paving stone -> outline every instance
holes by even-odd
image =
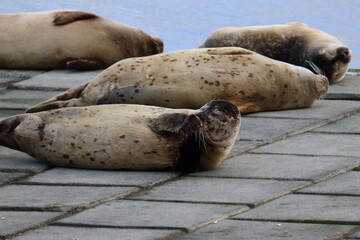
[[[0,212],[0,237],[4,237],[4,236],[26,228],[39,223],[43,222],[59,215],[60,215],[60,213],[50,212],[37,212],[29,211],[23,212],[1,211]]]
[[[17,83],[13,86],[20,89],[45,90],[49,90],[49,89],[61,91],[71,88],[75,86],[81,85],[90,81],[103,70],[89,71],[62,70],[53,70],[48,72],[38,75],[28,80]]]
[[[261,147],[253,151],[259,153],[278,153],[289,154],[312,155],[328,155],[341,156],[360,157],[360,150],[359,145],[360,139],[360,135],[340,134],[332,134],[310,133],[307,133],[299,135]]]
[[[349,235],[348,238],[351,239],[360,239],[360,228],[359,231],[358,231],[354,233]]]
[[[12,170],[25,171],[38,172],[46,169],[50,167],[49,166],[42,163],[41,163],[32,157],[24,153],[17,151],[1,146],[0,147],[0,169],[5,170]]]
[[[253,140],[251,141],[271,139],[305,127],[310,125],[316,122],[316,120],[310,120],[288,119],[279,119],[259,118],[243,117],[242,119],[240,132],[237,139],[244,140]]]
[[[214,224],[212,224],[186,235],[176,238],[178,240],[182,239],[191,240],[200,240],[219,239],[224,240],[243,239],[276,240],[280,239],[303,240],[314,240],[323,239],[337,233],[351,229],[354,226],[322,224],[307,224],[293,223],[271,222],[263,222],[232,220],[225,220]]]
[[[329,86],[329,89],[326,95],[325,94],[325,99],[343,99],[360,100],[360,83],[359,85],[360,80],[359,76],[346,76],[340,83],[334,84]]]
[[[69,184],[80,185],[78,184],[95,185],[99,186],[102,185],[109,185],[113,186],[117,185],[138,186],[152,185],[156,183],[179,175],[180,173],[173,172],[139,171],[112,171],[90,170],[79,169],[61,168],[55,168],[26,179],[22,182],[30,183],[53,184]]]
[[[251,178],[266,178],[304,180],[313,180],[329,174],[340,169],[343,169],[351,165],[358,163],[360,164],[360,160],[356,158],[342,157],[306,156],[287,155],[259,154],[245,154],[233,157],[226,160],[214,169],[209,171],[204,171],[192,174],[190,175],[213,177],[228,177]]]
[[[305,193],[313,193],[330,194],[359,195],[360,197],[360,172],[358,171],[352,171],[335,177],[326,181],[318,183],[310,187],[305,188],[298,192]]]
[[[356,114],[351,116],[332,123],[328,124],[324,126],[313,130],[315,132],[320,132],[337,133],[341,133],[360,134],[360,114]]]
[[[344,196],[320,195],[295,194],[285,196],[241,214],[235,216],[236,219],[248,220],[255,219],[278,221],[300,221],[325,222],[335,222],[339,224],[342,222],[346,223],[359,224],[360,218],[359,212],[356,210],[360,209],[360,197]]]
[[[46,100],[63,92],[59,91],[47,91],[15,90],[0,90],[0,109],[23,109],[23,110],[32,106],[38,103]]]
[[[29,174],[21,173],[12,173],[0,172],[0,185],[3,184],[7,183],[7,182],[16,180],[23,177],[25,177]]]
[[[290,110],[278,111],[274,111],[254,113],[247,115],[253,117],[272,117],[279,118],[314,119],[328,119],[356,110],[360,109],[360,103],[359,101],[327,100],[317,100],[311,108],[298,109]]]
[[[82,224],[98,226],[125,227],[135,227],[139,228],[144,227],[157,227],[180,228],[189,228],[194,225],[214,219],[227,213],[239,209],[244,206],[239,205],[235,206],[231,205],[211,204],[198,204],[171,202],[137,201],[122,200],[120,201],[114,201],[97,206],[96,208],[90,209],[78,214],[58,221],[57,223],[74,224]]]
[[[0,110],[0,120],[8,117],[11,116],[24,113],[24,111],[22,110]]]
[[[250,147],[255,146],[263,142],[264,141],[245,141],[239,140],[241,141],[235,141],[234,146],[233,146],[229,155],[230,157],[233,154],[247,150]]]
[[[13,208],[19,207],[38,208],[61,210],[67,210],[71,207],[80,206],[84,206],[92,202],[111,197],[112,195],[126,194],[132,191],[136,190],[136,188],[124,187],[88,187],[66,186],[45,186],[23,185],[7,185],[0,188],[0,207]]]
[[[32,240],[36,239],[43,240],[76,240],[74,239],[83,240],[97,240],[101,239],[112,240],[133,240],[135,239],[150,240],[163,238],[171,234],[173,234],[180,231],[174,230],[162,230],[140,229],[127,229],[105,228],[101,228],[93,227],[89,228],[85,227],[77,227],[55,226],[47,226],[47,227],[36,229],[21,236],[13,238],[15,240]]]
[[[218,203],[232,203],[245,204],[256,203],[270,197],[284,192],[292,188],[307,183],[302,181],[287,181],[265,180],[238,179],[220,178],[183,177],[175,180],[142,192],[133,195],[128,199],[157,200],[182,201]]]
[[[19,80],[23,80],[28,79],[37,75],[44,73],[46,71],[30,70],[16,70],[4,69],[0,69],[0,78],[10,78]]]

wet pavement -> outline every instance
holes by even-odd
[[[360,100],[360,76],[348,75],[343,82],[331,86],[327,95],[316,102],[312,108],[283,111],[266,112],[243,115],[241,130],[230,156],[214,170],[184,175],[177,172],[98,171],[48,167],[27,155],[0,146],[0,239],[32,240],[39,239],[55,240],[72,239],[283,239],[360,239]],[[0,70],[0,118],[20,113],[27,107],[58,94],[65,89],[88,81],[100,71],[83,72],[56,70],[47,72],[33,71]]]

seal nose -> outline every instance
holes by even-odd
[[[350,61],[351,57],[351,53],[349,48],[347,47],[341,47],[337,49],[337,56],[338,56],[342,59],[346,61]]]

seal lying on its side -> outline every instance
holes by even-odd
[[[33,107],[28,109],[27,112],[35,112],[64,107],[122,103],[154,105],[175,108],[187,108],[196,109],[214,99],[223,99],[231,102],[237,106],[242,113],[310,107],[316,99],[327,91],[328,81],[325,76],[313,74],[310,70],[271,59],[245,49],[232,47],[232,48],[197,49],[178,51],[139,58],[125,59],[115,64],[102,72],[89,83],[68,90],[63,93]]]
[[[215,100],[208,103],[198,110],[178,109],[170,109],[151,106],[135,105],[107,105],[76,108],[67,108],[38,113],[17,115],[0,121],[0,144],[29,154],[39,160],[57,166],[96,169],[109,169],[158,170],[168,168],[174,168],[186,172],[212,169],[226,158],[233,145],[240,128],[240,114],[236,106],[226,101],[220,100]]]
[[[331,84],[341,81],[347,72],[351,58],[351,54],[350,49],[333,36],[322,31],[310,28],[306,24],[300,23],[289,23],[287,24],[260,26],[242,27],[229,27],[221,28],[213,32],[200,47],[242,47],[256,52],[268,57],[300,66],[306,67],[312,70],[312,67],[306,61],[312,62],[322,70],[328,78]]]
[[[122,59],[131,57],[146,56],[163,52],[163,43],[160,39],[151,37],[143,31],[121,23],[113,21],[91,13],[67,10],[68,11],[59,11],[39,12],[12,14],[0,14],[0,68],[17,69],[52,69],[69,67],[75,69],[98,69],[105,68]]]

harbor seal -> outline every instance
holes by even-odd
[[[271,59],[246,49],[233,47],[233,48],[197,49],[184,50],[144,57],[122,60],[102,72],[87,84],[72,88],[65,92],[26,110],[29,113],[64,107],[122,103],[151,105],[174,108],[185,108],[196,109],[214,99],[223,99],[231,102],[237,106],[242,113],[310,107],[316,99],[327,91],[328,81],[325,76],[315,74],[307,69]]]
[[[158,38],[153,38],[141,30],[94,14],[85,12],[68,10],[58,11],[37,12],[13,14],[0,14],[0,68],[15,69],[42,69],[47,70],[51,69],[68,68],[83,70],[98,69],[105,68],[122,59],[133,57],[145,56],[159,53],[163,51],[163,42]]]
[[[307,68],[313,70],[308,61],[312,62],[322,70],[328,78],[331,84],[341,81],[348,70],[352,55],[350,49],[333,36],[320,30],[309,28],[306,24],[300,23],[289,23],[287,24],[261,26],[241,27],[229,27],[221,28],[213,32],[200,47],[234,47],[232,46],[242,47],[256,52],[271,58]]]
[[[56,166],[92,169],[103,169],[112,170],[121,169],[144,170],[158,170],[172,168],[186,172],[191,172],[212,169],[225,159],[233,145],[240,128],[240,113],[236,106],[226,101],[220,100],[215,100],[206,104],[198,110],[182,109],[171,109],[152,106],[121,104],[117,105],[107,105],[60,109],[37,113],[16,115],[0,121],[0,144],[13,149],[25,152],[39,160]]]

